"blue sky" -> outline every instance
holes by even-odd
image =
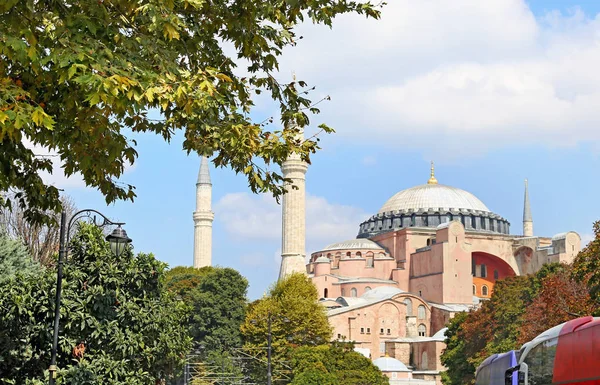
[[[332,30],[306,25],[299,29],[305,38],[297,49],[285,51],[280,77],[290,77],[291,71],[318,87],[314,99],[331,94],[332,101],[322,105],[322,114],[312,120],[316,124],[327,121],[338,133],[322,138],[323,150],[315,156],[307,175],[308,209],[307,252],[355,236],[360,222],[377,211],[395,192],[427,182],[430,160],[436,161],[436,176],[441,183],[465,189],[480,198],[490,209],[511,221],[513,234],[520,234],[524,179],[528,177],[536,235],[548,236],[568,230],[578,231],[585,240],[590,238],[592,222],[600,218],[597,196],[600,144],[600,79],[597,73],[600,63],[600,21],[595,21],[600,5],[597,1],[501,0],[478,1],[470,0],[414,2],[395,0],[386,8],[381,22],[366,21],[352,16],[342,17]],[[84,187],[76,177],[66,180],[57,173],[48,179],[65,189],[79,208],[98,208],[113,218],[122,220],[138,251],[151,252],[171,266],[192,264],[195,183],[200,159],[181,150],[181,135],[168,145],[158,137],[146,134],[137,136],[140,158],[121,180],[136,186],[138,197],[135,202],[120,202],[107,206],[98,191]],[[277,277],[280,246],[280,209],[269,196],[252,196],[243,178],[226,169],[212,169],[214,211],[213,264],[236,268],[250,280],[250,298],[258,298]],[[258,100],[256,117],[268,116],[273,110],[269,102]]]

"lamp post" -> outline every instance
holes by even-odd
[[[110,244],[112,253],[117,257],[121,254],[127,244],[131,243],[132,239],[127,236],[125,230],[120,227],[126,223],[120,222],[114,222],[108,219],[104,214],[92,209],[86,209],[77,212],[73,215],[67,224],[67,216],[65,211],[61,212],[61,218],[59,248],[59,256],[57,270],[57,281],[55,303],[55,315],[53,337],[53,342],[51,354],[51,361],[49,369],[49,385],[55,385],[57,367],[56,363],[57,359],[58,341],[60,310],[63,272],[63,264],[68,254],[68,247],[71,230],[73,225],[78,221],[87,217],[96,226],[102,228],[108,225],[114,226],[118,226],[106,239]],[[97,222],[96,215],[98,215],[102,218],[102,222]]]

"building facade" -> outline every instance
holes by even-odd
[[[389,199],[376,214],[360,224],[357,238],[331,244],[311,254],[306,270],[320,293],[336,338],[354,341],[358,349],[373,359],[389,356],[400,361],[411,371],[409,379],[440,382],[440,372],[444,369],[440,362],[440,355],[444,347],[444,326],[457,312],[468,311],[492,295],[495,282],[506,277],[534,273],[545,263],[558,262],[570,263],[581,248],[581,239],[576,232],[566,232],[550,237],[533,236],[533,218],[526,184],[523,223],[523,235],[510,235],[510,222],[491,210],[470,192],[437,183],[432,165],[431,175],[428,183],[401,191]]]

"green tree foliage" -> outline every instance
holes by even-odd
[[[186,326],[181,322],[186,318],[184,304],[165,292],[161,283],[165,265],[148,254],[134,255],[130,249],[118,257],[113,256],[101,230],[85,223],[71,242],[71,252],[65,264],[62,298],[58,362],[60,383],[77,384],[153,384],[169,378],[176,373],[190,347],[190,341]],[[0,286],[0,364],[0,383],[26,384],[26,379],[47,379],[45,372],[49,365],[56,279],[55,272],[48,270],[29,278],[19,275]]]
[[[297,273],[277,282],[270,290],[268,295],[250,304],[247,310],[246,317],[241,329],[244,340],[244,350],[263,362],[255,361],[251,368],[252,374],[258,382],[264,381],[266,370],[265,366],[267,349],[268,320],[271,319],[271,325],[274,377],[282,378],[281,373],[285,372],[290,365],[283,363],[288,361],[290,349],[296,347],[321,345],[328,342],[331,338],[332,331],[327,319],[325,308],[318,303],[318,296],[317,289],[307,276]]]
[[[443,379],[445,385],[463,385],[473,383],[476,367],[491,354],[501,353],[520,348],[520,339],[522,327],[526,321],[526,312],[538,295],[545,279],[565,270],[566,266],[556,263],[543,266],[535,275],[510,277],[497,282],[494,287],[494,291],[490,300],[484,301],[479,309],[466,315],[457,316],[451,323],[446,338],[447,347],[441,357],[442,362],[447,362],[448,371],[444,374]]]
[[[44,220],[43,210],[59,208],[58,190],[42,181],[40,171],[51,171],[51,159],[39,157],[27,146],[28,142],[53,149],[59,154],[67,176],[79,171],[87,184],[100,190],[108,201],[135,198],[134,187],[117,182],[128,163],[132,164],[137,156],[134,142],[127,136],[132,132],[152,132],[169,141],[177,131],[185,129],[184,150],[215,156],[214,163],[246,175],[252,191],[272,191],[276,196],[282,192],[281,176],[260,167],[256,164],[281,164],[293,150],[307,160],[317,148],[316,139],[298,142],[293,124],[308,125],[308,113],[319,113],[307,95],[312,88],[302,81],[281,84],[274,76],[283,49],[297,43],[295,27],[305,19],[330,26],[337,15],[351,12],[379,18],[379,11],[369,3],[342,0],[268,1],[241,0],[234,3],[199,0],[142,0],[56,1],[4,0],[0,5],[0,191],[22,191],[17,200],[29,220]],[[265,92],[279,106],[284,131],[269,131],[262,122],[255,122],[250,117],[254,95]],[[161,112],[159,121],[148,116],[151,109]],[[238,63],[244,63],[244,70],[235,71]],[[12,203],[0,197],[0,205]],[[328,126],[320,125],[325,132],[332,132]]]
[[[442,380],[443,384],[449,385],[469,383],[476,369],[472,363],[465,359],[466,355],[466,340],[459,335],[462,325],[468,317],[469,313],[463,312],[455,315],[450,321],[448,325],[448,329],[445,334],[446,336],[446,347],[441,356],[441,363],[449,369],[442,373]]]
[[[203,345],[204,350],[217,352],[243,346],[240,328],[244,321],[247,298],[248,281],[235,269],[218,267],[209,269],[201,279],[197,289],[193,292],[191,300],[193,307],[191,321],[191,333],[195,341]]]
[[[296,385],[361,385],[365,384],[378,385],[385,385],[390,382],[369,359],[354,351],[352,343],[343,343],[335,342],[330,345],[324,345],[312,347],[300,347],[293,350],[291,354],[291,363],[293,379],[291,384]]]
[[[182,266],[177,266],[167,271],[164,280],[166,289],[174,293],[187,303],[190,303],[192,293],[196,290],[203,276],[213,268],[209,267],[204,267],[200,269],[192,267]]]
[[[600,221],[596,221],[593,226],[593,229],[595,236],[593,240],[578,254],[573,263],[573,276],[576,280],[585,284],[589,291],[591,298],[600,305]],[[599,312],[594,315],[600,315],[600,312]]]
[[[14,240],[9,237],[7,233],[0,228],[0,283],[18,273],[23,275],[27,275],[38,272],[41,268],[41,266],[33,260],[24,244],[18,240]]]

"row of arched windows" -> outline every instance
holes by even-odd
[[[417,309],[417,318],[420,319],[426,319],[426,307],[423,305],[419,305]],[[413,316],[413,310],[412,301],[410,298],[406,298],[405,297],[404,302],[406,304],[407,312],[407,316]]]
[[[489,294],[489,289],[487,285],[483,285],[481,288],[481,295],[484,296],[488,296]],[[473,295],[477,295],[477,289],[476,285],[473,285]]]

